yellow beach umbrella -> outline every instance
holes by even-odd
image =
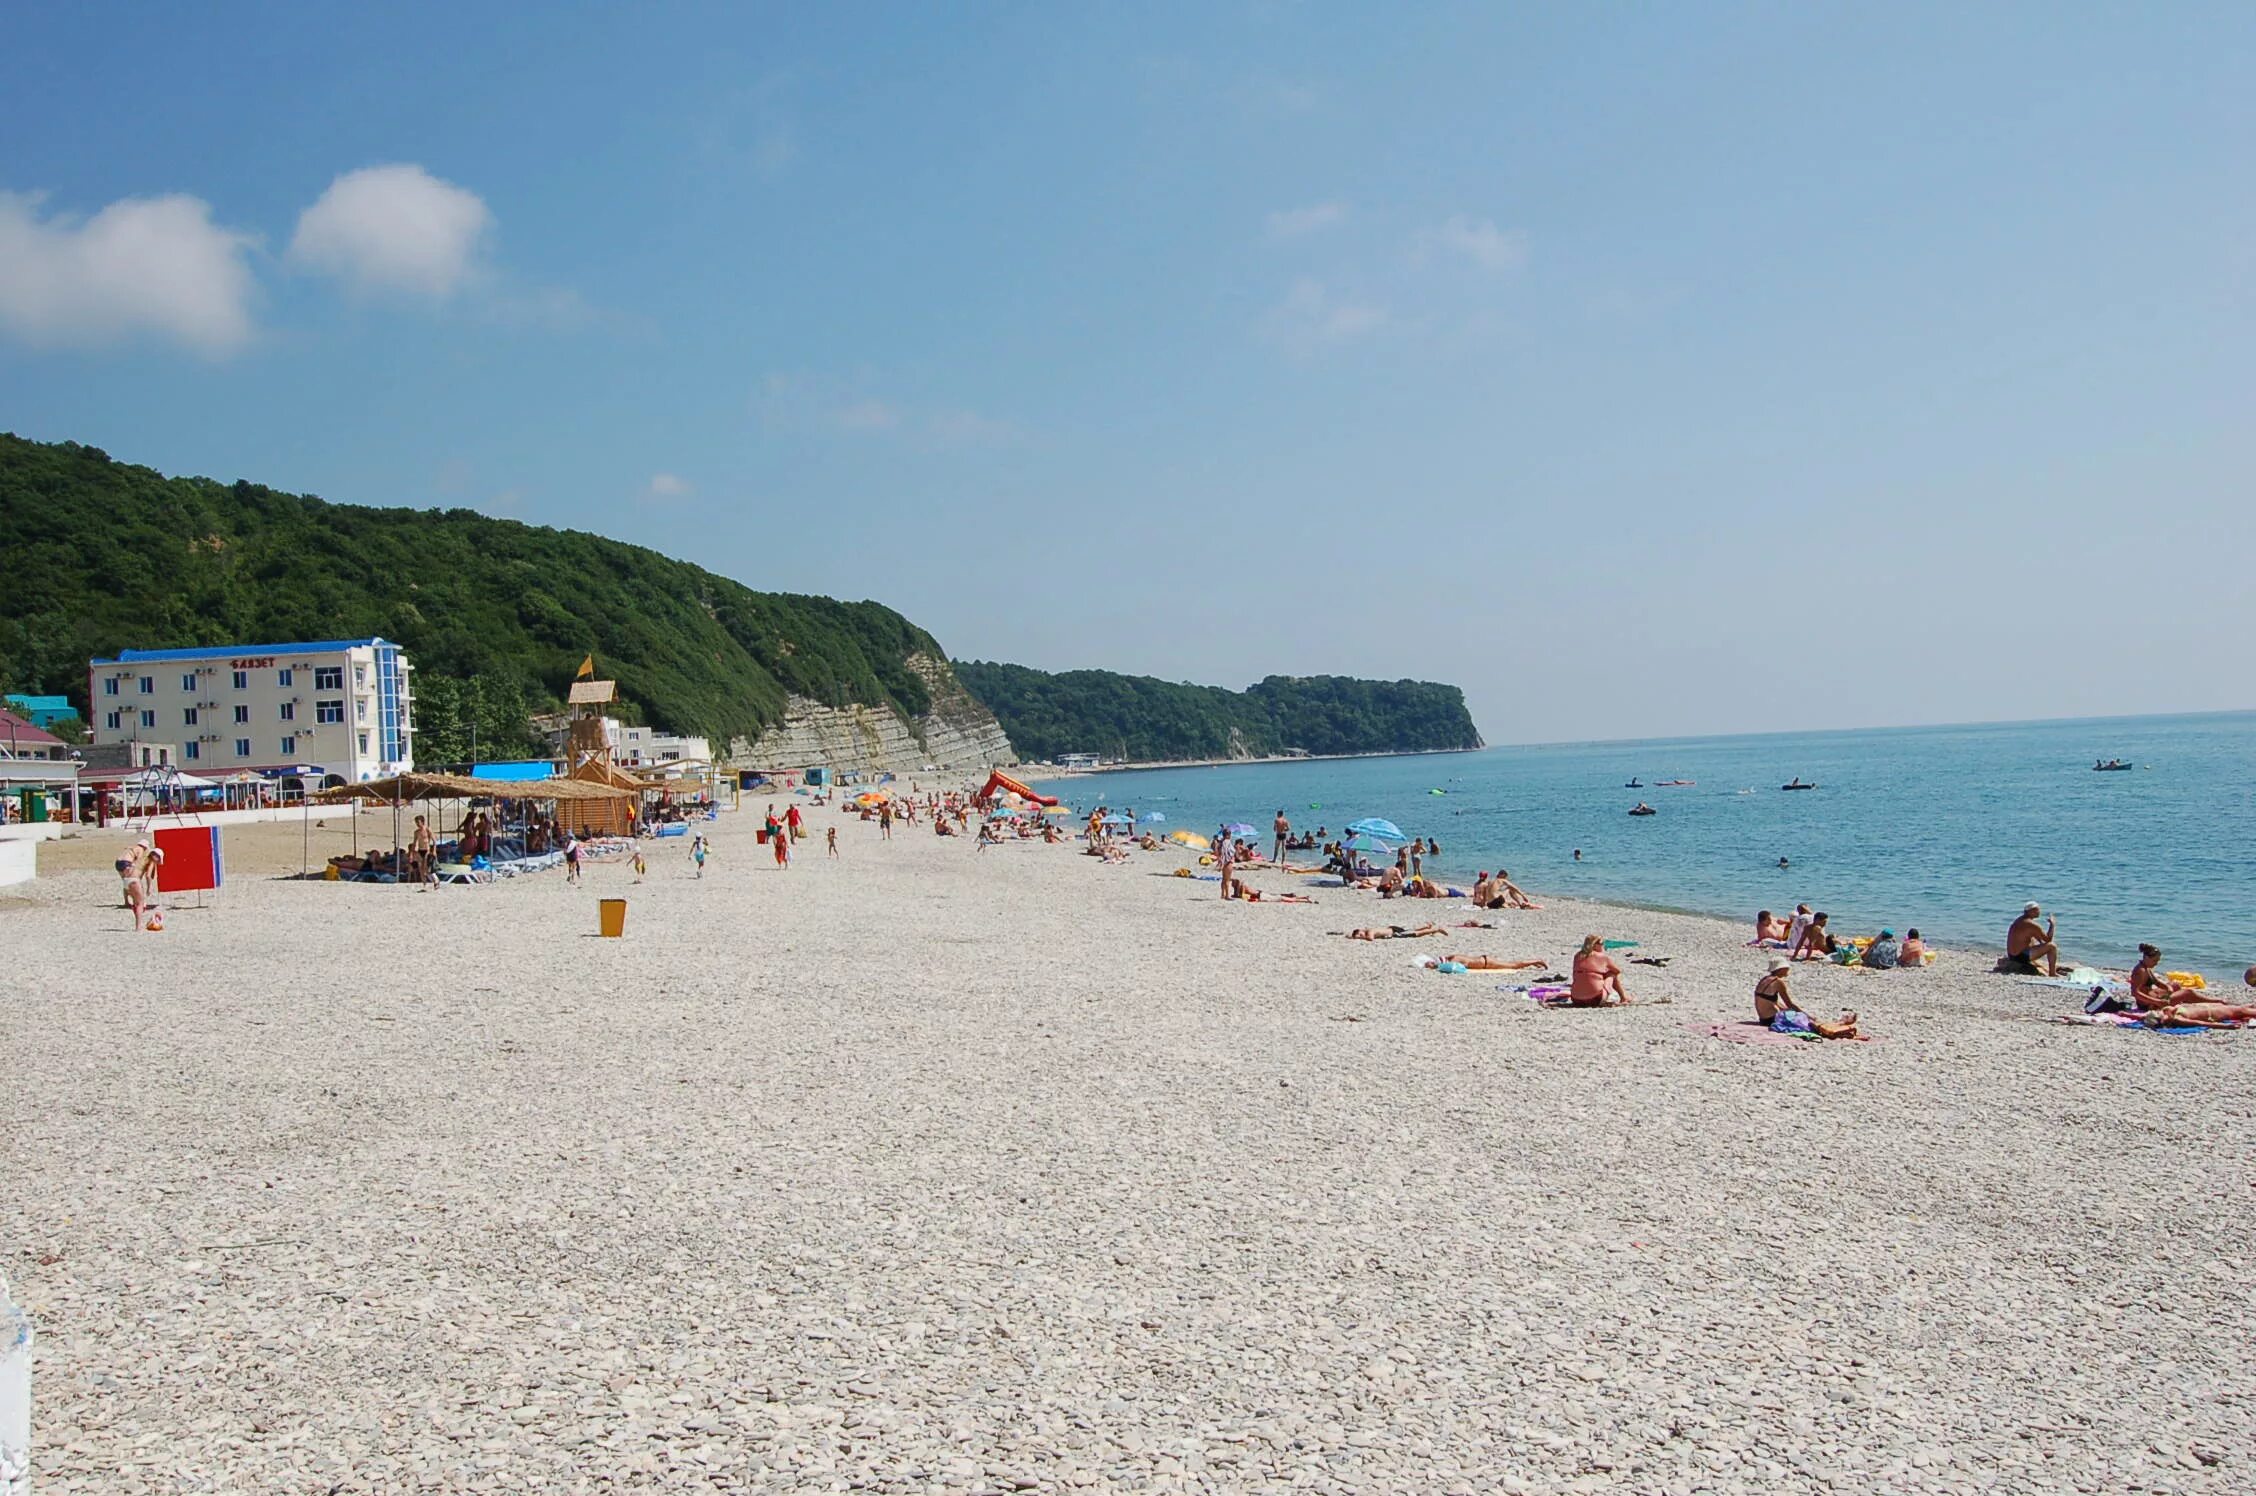
[[[1168,840],[1187,847],[1192,847],[1204,850],[1210,847],[1210,841],[1203,836],[1187,830],[1178,830],[1170,833]]]

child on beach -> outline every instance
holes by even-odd
[[[695,877],[702,879],[708,854],[708,842],[701,832],[694,837],[691,847],[691,856],[696,869]]]
[[[567,880],[569,885],[579,885],[582,880],[582,853],[581,844],[577,837],[567,832],[563,850],[567,871]]]
[[[838,859],[840,855],[838,850],[837,835],[837,830],[834,825],[826,829],[826,855],[828,859]]]
[[[635,883],[641,883],[644,879],[647,869],[644,855],[638,846],[633,855],[631,864]]]

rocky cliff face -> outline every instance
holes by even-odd
[[[921,653],[907,661],[929,690],[932,706],[924,716],[908,720],[889,709],[856,705],[836,709],[799,696],[788,699],[785,718],[753,740],[738,737],[730,744],[729,761],[734,765],[766,768],[823,765],[842,770],[913,770],[927,763],[964,770],[1016,763],[1016,756],[996,717],[961,687],[946,662]]]

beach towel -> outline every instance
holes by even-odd
[[[1786,941],[1780,940],[1751,940],[1745,943],[1750,948],[1781,950],[1789,949]]]
[[[1687,1032],[1725,1042],[1767,1046],[1797,1046],[1807,1043],[1881,1043],[1879,1036],[1860,1034],[1855,1040],[1827,1040],[1814,1033],[1780,1033],[1765,1025],[1752,1020],[1738,1022],[1683,1025]]]
[[[2218,1031],[2199,1026],[2181,1025],[2150,1027],[2134,1014],[2126,1012],[2095,1014],[2069,1014],[2053,1015],[2045,1021],[2078,1026],[2088,1026],[2154,1034],[2182,1036]]]

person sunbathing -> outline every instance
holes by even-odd
[[[2037,903],[2030,902],[2021,916],[2010,924],[2006,940],[2006,964],[2009,971],[2029,975],[2039,974],[2039,961],[2043,962],[2041,975],[2057,977],[2059,973],[2060,952],[2057,943],[2055,922],[2048,918],[2040,925],[2038,921],[2043,912]]]
[[[1837,942],[1828,929],[1829,914],[1818,911],[1803,929],[1790,958],[1797,961],[1828,959],[1836,948]]]
[[[1498,901],[1489,907],[1534,910],[1539,908],[1525,893],[1510,881],[1508,871],[1498,870],[1493,885],[1493,897]]]
[[[1758,913],[1755,924],[1757,941],[1784,941],[1788,940],[1790,924],[1766,909]]]
[[[1614,1005],[1628,1005],[1632,1000],[1622,983],[1620,966],[1604,953],[1602,936],[1593,934],[1586,937],[1573,963],[1569,997],[1571,1005],[1577,1007],[1599,1007],[1609,1005],[1608,998],[1612,997]]]
[[[2182,1002],[2201,1001],[2197,989],[2180,985],[2161,975],[2158,968],[2163,955],[2158,948],[2148,942],[2139,945],[2140,959],[2129,975],[2130,991],[2137,1007],[2142,1010],[2159,1010]]]
[[[1430,923],[1416,928],[1393,926],[1384,929],[1362,928],[1347,932],[1346,938],[1358,940],[1380,940],[1398,938],[1415,938],[1447,934],[1446,930],[1440,925]]]
[[[1759,980],[1754,990],[1754,1004],[1758,1022],[1776,1032],[1789,1034],[1810,1033],[1824,1039],[1857,1039],[1858,1014],[1846,1011],[1839,1022],[1829,1024],[1816,1020],[1798,1007],[1789,991],[1790,962],[1780,957],[1772,961],[1767,975]]]
[[[1481,971],[1507,971],[1545,967],[1550,963],[1540,960],[1527,960],[1523,961],[1503,960],[1486,954],[1451,954],[1443,956],[1442,960],[1460,964],[1468,970]]]
[[[1412,879],[1406,890],[1406,896],[1422,899],[1444,898],[1448,896],[1446,888],[1437,882],[1420,875]]]
[[[2235,1004],[2218,1001],[2201,1000],[2181,1002],[2145,1013],[2140,1020],[2151,1028],[2185,1026],[2209,1028],[2239,1028],[2256,1018],[2256,1005]]]

